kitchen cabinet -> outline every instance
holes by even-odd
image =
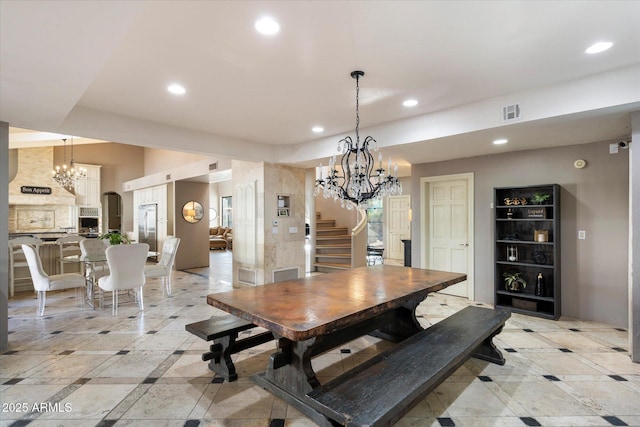
[[[77,168],[84,167],[87,171],[87,175],[86,179],[76,181],[74,187],[76,198],[76,205],[81,206],[101,206],[101,165],[96,165],[80,164],[76,163],[74,166]]]

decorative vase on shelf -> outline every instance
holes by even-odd
[[[541,272],[539,272],[537,276],[536,283],[535,295],[540,297],[544,297],[545,296],[544,285],[544,278]]]

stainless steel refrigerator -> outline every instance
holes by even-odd
[[[153,252],[157,252],[157,204],[146,204],[144,205],[140,205],[138,209],[138,241],[141,243],[147,243],[149,246],[149,251]]]

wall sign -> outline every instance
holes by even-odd
[[[48,195],[52,194],[52,190],[51,187],[26,186],[21,186],[21,193],[24,194],[41,194]]]

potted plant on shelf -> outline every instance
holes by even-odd
[[[532,195],[531,200],[532,203],[540,205],[540,204],[544,204],[550,197],[550,196],[551,195],[537,192]]]
[[[100,239],[108,239],[111,245],[127,244],[131,243],[127,236],[118,232],[110,232],[103,234],[98,237]]]
[[[520,273],[505,272],[503,275],[505,282],[505,290],[512,292],[522,292],[526,288],[527,284],[524,278],[520,277]]]

